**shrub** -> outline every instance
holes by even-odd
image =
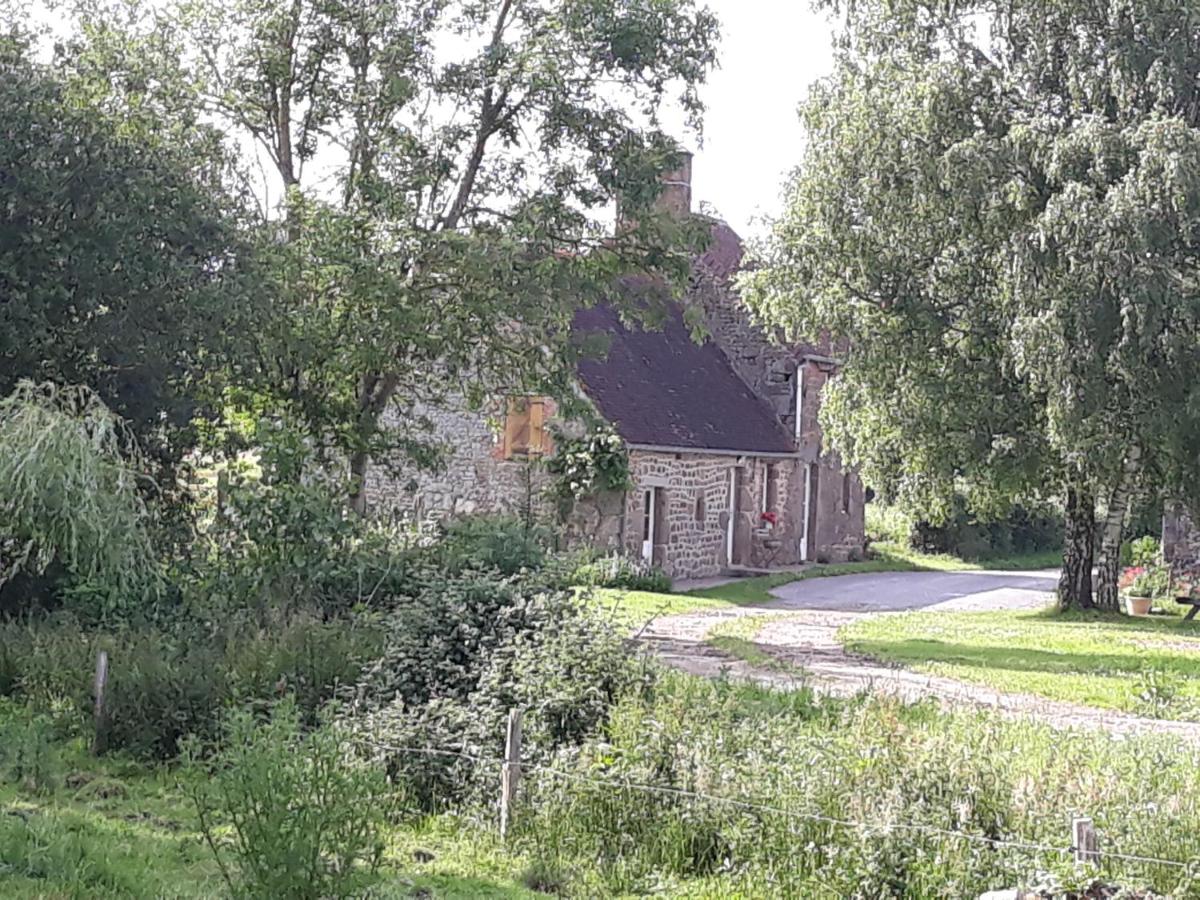
[[[575,556],[567,556],[557,567],[561,573],[556,578],[565,586],[602,587],[665,593],[670,591],[672,582],[669,576],[659,568],[645,561],[618,554],[599,556],[593,553],[586,553]]]
[[[632,484],[627,453],[623,440],[611,427],[606,426],[579,437],[570,437],[559,432],[555,439],[556,451],[546,462],[547,471],[553,476],[552,491],[563,500],[576,500],[606,492],[628,490]]]
[[[317,477],[295,480],[256,478],[244,471],[222,478],[221,502],[210,526],[202,533],[194,561],[179,574],[192,612],[210,616],[249,610],[260,613],[316,608],[329,615],[343,614],[357,605],[371,605],[395,590],[404,579],[410,553],[407,536],[381,523],[365,520],[349,511],[338,483]]]
[[[1122,571],[1118,583],[1120,590],[1128,596],[1161,599],[1169,593],[1170,585],[1170,570],[1163,565],[1152,564],[1147,566],[1135,566]]]
[[[1061,547],[1062,531],[1061,515],[1051,509],[1039,510],[1015,506],[1006,518],[991,521],[978,517],[968,508],[964,499],[960,497],[956,501],[953,513],[945,523],[935,524],[923,521],[916,523],[910,544],[913,548],[924,552],[951,554],[967,560],[982,560],[1056,550]]]
[[[1132,567],[1143,567],[1152,566],[1162,560],[1162,550],[1160,541],[1152,535],[1147,535],[1122,543],[1120,555],[1121,566]]]
[[[390,803],[387,779],[379,768],[362,761],[351,749],[342,730],[329,722],[305,734],[299,709],[289,700],[275,706],[267,723],[260,723],[248,709],[233,710],[224,721],[221,746],[208,764],[200,763],[196,744],[189,747],[191,770],[185,780],[207,842],[233,895],[246,897],[327,898],[357,896],[363,892],[365,876],[373,875],[381,859]],[[226,823],[232,835],[229,842],[223,837]]]
[[[353,725],[376,744],[452,750],[495,758],[502,750],[504,720],[512,707],[525,710],[527,749],[534,756],[582,739],[602,724],[612,703],[644,681],[647,673],[627,649],[624,637],[572,590],[550,589],[537,577],[504,578],[490,572],[432,576],[424,592],[407,601],[400,600],[389,619],[388,646],[354,691]],[[453,757],[386,754],[391,773],[410,789],[412,801],[427,810],[472,795],[481,778],[495,773],[468,765]]]
[[[887,542],[899,544],[906,547],[910,545],[913,535],[914,523],[911,517],[898,507],[890,506],[875,500],[865,506],[865,524],[866,536],[871,543]]]
[[[145,625],[104,632],[89,631],[68,616],[37,623],[10,623],[0,630],[0,659],[8,659],[10,691],[45,709],[64,707],[74,713],[76,723],[86,722],[91,713],[93,660],[98,649],[108,650],[110,659],[108,746],[146,758],[169,759],[177,754],[181,740],[187,735],[214,736],[222,710],[233,701],[268,704],[290,695],[310,720],[340,685],[353,684],[366,664],[380,651],[382,633],[373,621],[359,616],[326,621],[309,613],[257,621],[243,614],[213,628],[190,623],[168,628]]]
[[[42,794],[53,793],[61,782],[63,767],[51,724],[47,719],[39,716],[23,716],[0,723],[0,780],[17,785],[21,790]]]
[[[444,523],[434,557],[439,565],[452,574],[466,570],[493,570],[505,575],[514,575],[520,571],[540,569],[544,563],[551,535],[546,528],[514,517],[490,516],[479,516],[454,520]]]

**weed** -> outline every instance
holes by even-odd
[[[266,724],[259,724],[248,710],[234,710],[226,720],[222,746],[208,765],[199,764],[196,744],[189,746],[190,777],[187,781],[204,836],[231,891],[237,896],[306,898],[347,897],[362,891],[364,880],[376,871],[383,853],[383,828],[390,811],[387,782],[381,770],[352,758],[337,727],[327,724],[308,734],[302,733],[300,713],[290,699],[276,706]]]

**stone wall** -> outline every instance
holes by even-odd
[[[844,470],[836,454],[826,454],[818,464],[816,507],[816,526],[809,557],[814,562],[844,562],[863,558],[865,539],[865,499],[863,486],[856,474]]]
[[[1200,532],[1187,509],[1178,504],[1167,509],[1164,516],[1162,542],[1164,556],[1167,561],[1174,564],[1191,567],[1200,566]]]
[[[633,489],[626,493],[624,549],[630,555],[641,555],[644,530],[644,492],[658,489],[660,517],[654,540],[654,561],[675,578],[695,578],[716,575],[733,565],[752,567],[786,566],[799,563],[800,518],[793,502],[798,466],[795,460],[698,453],[675,454],[632,449],[630,456]],[[738,469],[740,486],[735,527],[735,558],[730,560],[728,554],[731,473]],[[762,521],[763,488],[773,468],[776,496],[773,509],[780,518],[773,528]]]
[[[802,348],[771,340],[753,320],[750,312],[739,296],[734,281],[743,260],[743,247],[736,233],[723,223],[715,223],[710,247],[696,260],[689,298],[703,309],[706,324],[713,340],[722,348],[738,375],[771,406],[790,435],[795,429],[795,370]]]
[[[858,558],[863,553],[865,532],[864,487],[854,472],[846,480],[838,454],[823,452],[823,433],[818,420],[823,392],[835,368],[826,361],[834,352],[828,342],[818,345],[784,344],[782,335],[769,335],[757,324],[737,292],[734,280],[744,258],[740,239],[728,226],[718,223],[714,225],[712,243],[695,265],[691,296],[703,308],[708,329],[741,378],[771,406],[789,434],[796,434],[799,462],[818,466],[816,495],[810,499],[816,511],[816,522],[802,523],[806,469],[799,465],[790,479],[785,511],[797,519],[779,531],[785,540],[796,544],[781,556],[798,558],[806,523],[814,526],[808,544],[808,560],[837,561]],[[797,376],[802,368],[800,422],[797,429]],[[756,558],[770,556],[764,549]]]
[[[654,561],[674,578],[691,578],[715,575],[724,568],[725,536],[723,513],[727,508],[729,457],[694,454],[673,454],[631,450],[630,466],[633,489],[626,493],[625,550],[634,556],[642,554],[644,491],[659,490],[659,521],[655,536]]]
[[[434,436],[445,448],[442,467],[433,472],[421,470],[401,461],[393,467],[374,465],[367,473],[367,497],[369,509],[398,516],[417,523],[430,523],[457,516],[468,516],[476,513],[528,515],[548,522],[554,513],[545,495],[549,477],[538,463],[522,459],[504,460],[500,433],[492,419],[499,416],[500,408],[480,411],[451,403],[445,406],[419,408],[417,414],[427,416],[434,424]],[[548,418],[554,410],[547,409]]]
[[[833,369],[821,360],[804,361],[806,354],[827,355],[826,349],[773,342],[753,321],[733,283],[742,262],[742,245],[734,231],[718,222],[710,248],[696,261],[689,293],[691,302],[702,307],[710,333],[740,377],[774,410],[787,434],[796,434],[796,381],[798,367],[803,366],[803,392],[797,458],[770,459],[699,452],[678,454],[632,450],[630,456],[634,490],[585,499],[575,504],[565,522],[559,522],[557,503],[546,496],[550,478],[538,462],[504,459],[499,432],[488,416],[499,419],[501,408],[475,412],[464,405],[418,410],[433,420],[437,437],[448,449],[440,472],[421,472],[401,463],[395,472],[376,465],[368,474],[368,505],[422,523],[478,513],[524,515],[555,525],[563,546],[589,544],[606,551],[619,549],[641,556],[643,489],[659,488],[665,513],[655,541],[655,559],[673,578],[715,575],[731,564],[763,568],[801,563],[804,536],[808,531],[807,560],[836,562],[861,556],[864,542],[864,491],[856,474],[846,475],[836,454],[821,452],[822,436],[818,418],[821,395]],[[730,471],[740,468],[735,560],[727,559]],[[772,529],[761,520],[764,483],[774,470],[778,523]],[[805,497],[810,465],[817,473],[807,516]]]

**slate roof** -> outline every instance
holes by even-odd
[[[712,341],[696,344],[677,304],[670,303],[661,329],[624,324],[613,307],[601,306],[578,311],[572,330],[577,337],[600,333],[611,341],[606,357],[583,359],[578,366],[578,375],[588,396],[628,443],[696,450],[721,450],[754,453],[794,453],[795,443],[766,403],[736,374],[724,352]],[[636,282],[623,282],[623,291],[638,290]]]

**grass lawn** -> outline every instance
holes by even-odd
[[[181,789],[179,770],[168,766],[149,766],[117,755],[100,759],[89,756],[82,739],[55,735],[56,726],[33,727],[34,718],[27,708],[0,700],[0,877],[0,897],[10,900],[58,897],[149,898],[204,898],[228,896],[228,890],[198,828],[195,811]],[[379,880],[370,896],[385,898],[499,898],[515,900],[546,896],[522,884],[529,863],[523,855],[507,852],[494,834],[444,815],[393,829]]]
[[[912,613],[864,618],[842,629],[839,635],[848,649],[924,671],[988,685],[994,688],[1164,718],[1200,720],[1200,623],[1185,623],[1176,615],[1133,620],[1117,614],[1010,611],[979,613]]]
[[[1053,567],[1060,563],[1060,553],[1054,552],[974,563],[947,555],[923,554],[895,544],[878,543],[872,546],[872,558],[864,561],[814,565],[802,570],[741,579],[723,585],[681,593],[661,593],[611,588],[596,589],[594,593],[597,602],[624,626],[639,627],[657,617],[712,609],[763,604],[774,599],[770,592],[774,588],[800,580],[812,578],[900,571],[951,571],[1036,569]]]

